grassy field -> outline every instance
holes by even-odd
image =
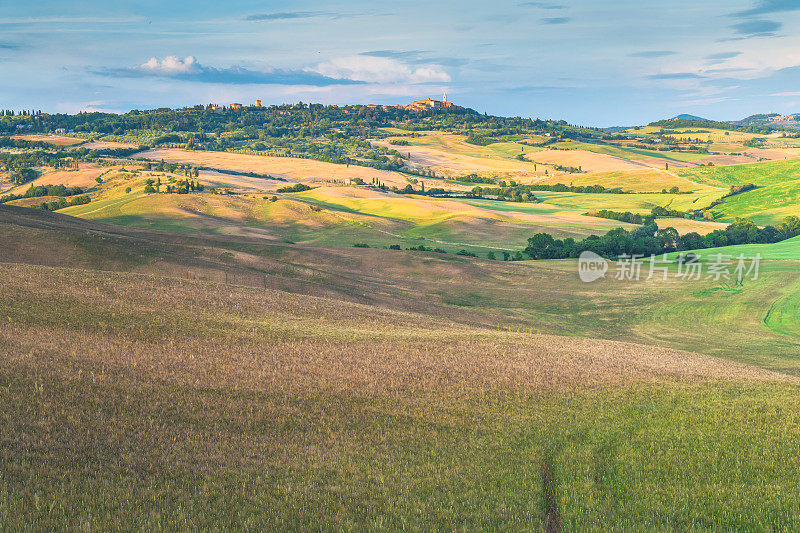
[[[669,189],[676,186],[682,191],[695,191],[711,187],[700,185],[670,172],[657,169],[647,169],[645,170],[638,170],[603,172],[589,172],[572,174],[568,176],[557,175],[541,180],[542,184],[571,184],[576,186],[599,185],[609,188],[620,188],[625,191],[636,192],[658,192],[665,188]]]
[[[554,146],[562,150],[583,150],[599,154],[637,162],[653,168],[663,168],[668,164],[675,167],[684,166],[680,163],[687,163],[704,158],[702,154],[674,152],[666,152],[619,146],[608,144],[596,144],[569,140],[558,143]]]
[[[710,154],[633,148],[642,138],[621,139],[576,129],[557,138],[497,131],[497,141],[482,147],[468,143],[460,125],[451,132],[386,129],[411,145],[391,145],[387,139],[369,141],[410,154],[409,167],[456,179],[471,174],[530,183],[618,186],[630,194],[589,194],[535,191],[538,202],[511,202],[482,198],[441,198],[346,184],[352,177],[402,188],[412,183],[464,193],[476,184],[300,159],[156,147],[132,156],[205,167],[196,178],[206,189],[181,195],[162,192],[183,175],[145,169],[142,162],[104,158],[71,172],[44,170],[41,178],[12,190],[22,194],[30,185],[59,184],[84,187],[92,202],[55,212],[21,208],[55,198],[20,199],[0,206],[0,530],[307,530],[776,531],[795,530],[800,516],[800,236],[779,243],[698,250],[705,276],[681,280],[675,253],[664,277],[645,261],[636,281],[619,275],[624,264],[609,262],[607,275],[589,284],[580,280],[578,260],[511,261],[536,232],[579,239],[631,224],[585,215],[600,209],[648,214],[656,205],[682,211],[703,209],[738,185],[754,183],[757,189],[727,198],[711,210],[715,222],[658,218],[658,226],[706,234],[743,215],[763,226],[800,213],[800,141],[770,136],[755,149],[744,146],[755,134],[679,130],[672,136],[710,143]],[[757,277],[713,277],[708,269],[717,256],[736,257],[762,257]],[[93,134],[86,148],[125,148],[164,135],[162,130],[128,130],[122,136]],[[338,144],[346,129],[324,127],[318,139]],[[277,188],[297,182],[310,183],[311,190],[278,194]],[[257,138],[244,130],[229,137],[244,146]],[[661,137],[661,128],[643,127],[627,133]],[[309,141],[304,131],[285,136],[294,146]],[[148,179],[160,180],[162,193],[144,193]],[[35,137],[65,146],[82,139]],[[580,172],[555,171],[557,165],[580,167]]]
[[[538,191],[534,193],[542,202],[567,210],[585,212],[591,209],[609,209],[617,211],[629,211],[637,213],[649,213],[653,207],[658,206],[681,210],[700,209],[707,206],[722,195],[720,191],[715,189],[708,189],[701,192],[690,194],[664,194],[660,193],[622,194],[591,194],[560,192]]]
[[[714,186],[727,187],[750,183],[762,186],[778,184],[788,179],[796,178],[800,173],[800,159],[792,160],[763,162],[758,164],[725,166],[721,167],[707,167],[676,170],[676,173],[695,182]]]
[[[565,530],[790,529],[800,518],[800,503],[795,492],[800,444],[798,336],[791,327],[800,276],[793,262],[770,261],[760,279],[735,288],[705,280],[694,284],[605,280],[589,285],[578,282],[572,262],[510,263],[450,258],[433,254],[275,244],[243,238],[187,236],[99,225],[54,214],[0,207],[0,277],[0,396],[4,431],[0,437],[0,523],[3,529],[197,529],[221,527],[272,529],[537,529],[556,523]],[[696,331],[700,316],[707,331]]]
[[[731,221],[738,217],[749,217],[759,224],[777,224],[790,215],[797,215],[800,202],[800,160],[765,162],[749,165],[687,169],[677,171],[680,175],[697,182],[714,186],[727,187],[752,183],[759,187],[755,190],[731,197],[712,210],[716,217],[726,221]]]
[[[578,237],[605,232],[620,224],[616,222],[583,216],[576,210],[566,210],[540,204],[515,205],[505,202],[486,202],[471,206],[459,201],[408,195],[400,195],[353,187],[319,187],[303,193],[280,194],[277,202],[268,201],[272,194],[258,194],[251,188],[250,177],[240,184],[237,178],[202,172],[200,179],[208,185],[239,185],[240,194],[222,195],[205,192],[186,195],[143,193],[145,177],[157,175],[150,172],[138,175],[111,173],[94,194],[92,203],[63,209],[64,214],[115,224],[176,232],[258,236],[274,240],[349,246],[358,243],[384,247],[395,244],[407,247],[421,245],[446,249],[452,253],[464,248],[484,255],[490,250],[512,250],[523,247],[527,238],[539,231],[551,231],[558,235]]]
[[[746,217],[761,225],[771,224],[776,226],[788,216],[795,216],[800,215],[800,178],[786,181],[770,185],[729,198],[712,210],[716,216],[722,219],[731,221],[738,217]]]
[[[702,250],[696,250],[692,252],[708,256],[719,254],[728,255],[737,257],[742,254],[749,257],[759,254],[765,259],[774,260],[800,260],[800,238],[795,237],[781,242],[770,244],[755,244],[728,246]]]

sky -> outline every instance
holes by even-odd
[[[800,101],[800,0],[647,0],[435,1],[318,1],[102,0],[21,2],[0,0],[0,109],[40,109],[47,112],[112,111],[188,106],[197,104],[263,101],[264,105],[303,102],[331,104],[400,104],[429,97],[440,98],[444,91],[452,102],[494,115],[557,119],[588,126],[636,125],[687,113],[718,120],[737,120],[756,113],[799,113]]]

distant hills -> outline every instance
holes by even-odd
[[[710,121],[710,119],[688,114],[681,114],[677,116],[670,119],[668,120],[675,121],[679,120],[702,121]]]
[[[733,123],[738,125],[751,126],[773,126],[779,128],[800,128],[800,114],[783,115],[776,113],[770,113],[768,114],[758,114],[750,116],[742,120]]]
[[[664,127],[706,127],[724,129],[745,129],[754,133],[768,133],[772,131],[787,129],[800,129],[800,114],[783,115],[776,113],[752,115],[741,120],[717,121],[690,114],[681,114],[671,118],[651,123],[650,125]]]

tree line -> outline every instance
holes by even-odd
[[[67,187],[60,184],[58,185],[52,185],[30,186],[28,190],[25,193],[16,195],[11,194],[0,197],[0,203],[4,203],[9,201],[26,198],[30,198],[48,196],[56,196],[60,197],[73,196],[83,194],[84,190],[80,187]]]
[[[646,224],[629,231],[623,228],[612,229],[603,236],[591,235],[579,241],[571,238],[557,239],[546,233],[539,233],[530,238],[524,252],[533,259],[561,259],[579,256],[583,251],[590,251],[609,259],[615,259],[622,255],[638,255],[647,256],[679,251],[703,249],[733,245],[774,243],[800,235],[800,219],[796,216],[789,216],[779,225],[760,228],[750,219],[740,218],[725,228],[716,230],[704,236],[692,231],[682,236],[672,227],[660,229],[655,223]]]

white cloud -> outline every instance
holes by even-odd
[[[688,106],[697,106],[695,107],[712,105],[728,101],[733,100],[732,98],[724,97],[719,97],[715,98],[708,98],[692,99],[682,100],[674,104],[673,106],[679,108],[684,108]]]
[[[740,53],[732,57],[720,60],[711,65],[701,58],[692,61],[676,60],[668,61],[662,64],[665,71],[690,72],[709,79],[731,78],[741,80],[753,80],[768,77],[783,69],[800,66],[800,38],[795,36],[778,39],[768,40],[757,43],[748,44],[747,48]]]
[[[55,106],[57,112],[62,113],[74,114],[80,112],[114,112],[116,111],[107,106],[107,103],[103,101],[90,101],[86,102],[58,102]]]
[[[383,84],[392,83],[409,83],[413,84],[430,83],[446,83],[451,81],[451,77],[440,67],[436,65],[422,66],[415,68],[395,59],[390,58],[362,56],[338,57],[307,70],[332,78],[347,79],[366,82]]]
[[[181,59],[175,56],[166,56],[162,61],[155,57],[152,57],[145,63],[140,66],[141,70],[148,72],[167,75],[188,74],[199,72],[202,68],[195,58],[191,56]]]

